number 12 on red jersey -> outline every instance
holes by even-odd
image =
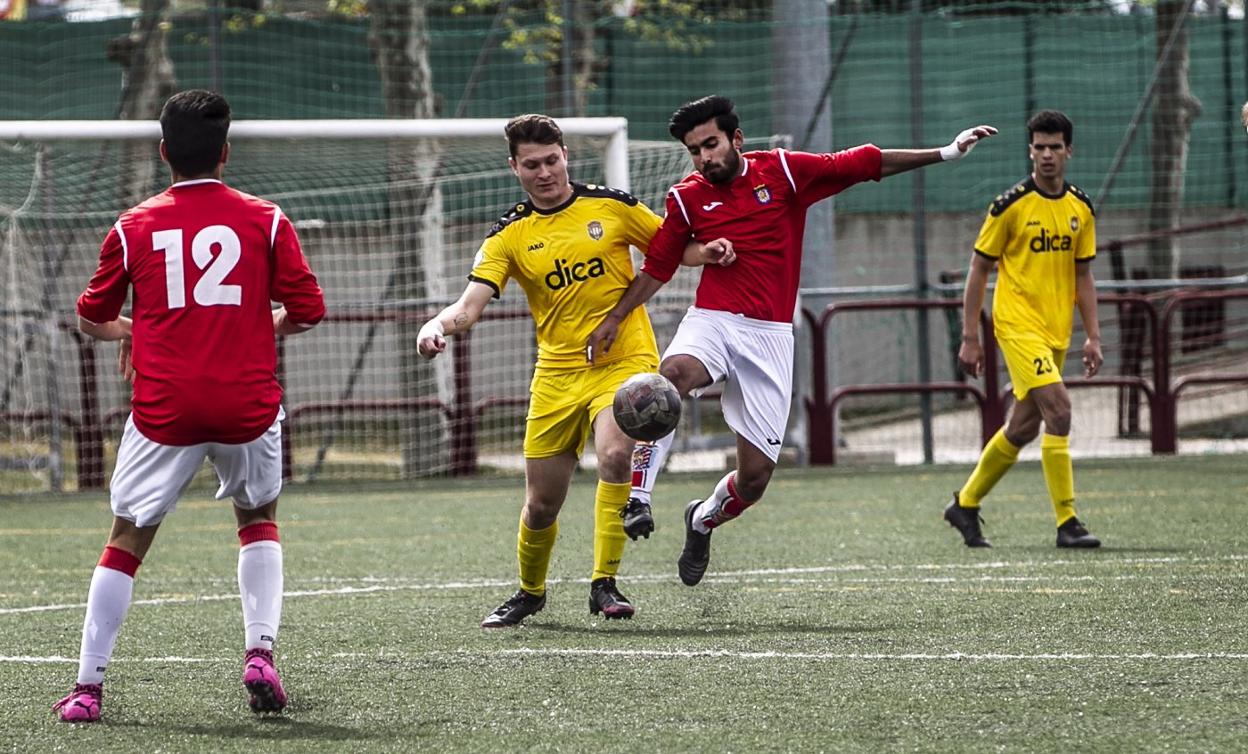
[[[241,243],[236,232],[226,225],[210,225],[197,232],[191,242],[191,258],[199,269],[207,269],[192,290],[193,301],[202,306],[227,305],[241,305],[241,285],[223,284],[224,279],[234,268],[241,258]],[[165,274],[168,308],[173,309],[185,308],[184,237],[182,229],[155,231],[152,236],[153,251],[165,253]],[[212,253],[213,244],[221,249],[215,258]]]

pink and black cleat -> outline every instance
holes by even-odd
[[[52,706],[53,711],[59,713],[59,719],[64,722],[79,723],[97,722],[101,717],[102,684],[76,684],[72,692]]]
[[[273,662],[273,655],[271,651],[259,648],[248,649],[245,656],[245,666],[243,682],[250,695],[249,704],[252,710],[257,713],[270,712],[279,712],[287,705],[287,697]]]

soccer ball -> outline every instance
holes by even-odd
[[[636,440],[645,441],[655,441],[671,433],[676,427],[680,419],[682,404],[681,397],[672,383],[658,373],[641,373],[629,378],[616,392],[613,405],[613,413],[617,423],[623,432]]]

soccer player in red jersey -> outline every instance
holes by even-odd
[[[287,700],[274,666],[272,651],[280,619],[283,591],[282,553],[274,514],[281,485],[281,387],[276,377],[275,335],[294,335],[315,326],[326,313],[322,292],[305,259],[293,225],[274,204],[228,187],[221,180],[228,153],[229,104],[219,94],[191,89],[172,96],[162,109],[160,155],[171,169],[172,187],[123,213],[103,241],[98,268],[77,303],[80,330],[98,339],[123,341],[123,367],[133,383],[132,412],[125,426],[110,487],[113,527],[89,586],[76,688],[54,707],[65,722],[91,722],[99,719],[103,677],[131,600],[134,577],[159,527],[206,458],[211,461],[221,483],[216,498],[232,497],[241,547],[237,568],[245,631],[244,681],[253,711],[279,711]],[[129,290],[133,289],[131,317],[120,316]],[[129,340],[131,361],[124,355]]]
[[[678,563],[681,580],[689,586],[699,583],[709,563],[710,536],[714,528],[735,518],[764,495],[780,452],[790,404],[793,360],[792,324],[799,281],[807,207],[865,180],[874,180],[946,160],[961,159],[979,141],[996,133],[991,126],[978,126],[961,132],[952,143],[940,149],[882,150],[870,144],[824,155],[782,150],[741,152],[744,139],[732,101],[722,96],[710,96],[682,105],[672,116],[668,131],[688,149],[695,170],[668,192],[665,220],[652,241],[642,270],[587,341],[602,353],[611,347],[619,322],[635,307],[645,302],[674,275],[683,248],[693,239],[726,238],[736,252],[736,263],[725,267],[707,266],[702,273],[694,302],[664,354],[660,370],[683,395],[695,394],[716,383],[724,383],[721,405],[727,423],[737,436],[737,464],[705,499],[690,501],[685,510],[686,542]],[[653,469],[661,468],[662,458],[653,458]]]

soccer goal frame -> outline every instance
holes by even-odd
[[[504,143],[505,118],[477,119],[355,119],[241,120],[231,123],[229,137],[232,142],[331,141],[414,142],[443,139]],[[47,405],[28,405],[8,418],[15,422],[46,421],[49,425],[47,465],[51,490],[61,490],[62,426],[74,431],[77,450],[77,485],[79,489],[101,488],[105,481],[103,435],[117,420],[100,402],[94,354],[89,344],[73,339],[80,361],[80,405],[76,411],[68,403],[73,389],[49,377]],[[102,142],[156,143],[161,137],[159,121],[89,120],[0,121],[0,143],[11,142],[39,144]],[[621,117],[557,119],[565,138],[594,139],[603,184],[631,192],[628,121]],[[429,399],[449,418],[450,474],[472,473],[476,468],[475,417],[468,409],[468,381],[450,372],[451,364],[439,363],[438,396]],[[71,326],[57,318],[64,306],[47,309],[36,307],[11,312],[14,319],[51,322],[49,358],[41,371],[50,374],[68,371],[50,359],[55,346],[68,340],[55,332],[57,328],[68,331]],[[18,360],[26,360],[47,329],[30,328],[18,347]],[[351,395],[360,368],[355,366],[345,388],[333,392]],[[335,432],[331,431],[318,452],[312,479]],[[17,209],[15,216],[34,209],[28,202]],[[433,305],[427,301],[405,303],[423,309]],[[367,352],[373,338],[369,334],[361,348]],[[33,373],[17,378],[34,379]]]

